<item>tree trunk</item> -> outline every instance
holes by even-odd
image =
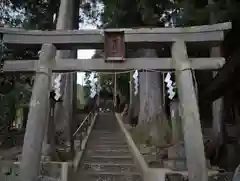
[[[72,114],[71,131],[70,129],[71,135],[71,151],[73,157],[75,151],[74,144],[74,137],[72,136],[75,131],[77,128],[76,120],[77,104],[77,73],[75,72],[76,73],[72,73]],[[73,16],[73,28],[75,29],[79,29],[79,8],[81,1],[79,0],[74,0],[74,6],[73,4],[74,9]],[[76,51],[72,51],[72,54],[73,58],[77,58],[77,51],[75,50]]]
[[[179,144],[182,140],[183,142],[183,134],[181,121],[183,120],[181,120],[180,111],[179,100],[172,100],[170,103],[170,115],[171,119],[172,135],[172,143],[175,144]]]
[[[42,149],[42,152],[44,156],[50,156],[51,160],[56,160],[58,159],[56,151],[56,146],[55,131],[54,114],[55,104],[53,100],[51,98],[50,100],[50,109],[49,113],[48,118],[49,119],[47,127],[45,131],[45,136]]]
[[[138,94],[136,95],[134,94],[135,90],[135,84],[132,82],[134,81],[132,75],[133,77],[133,73],[131,71],[130,75],[129,92],[129,96],[130,94],[129,98],[130,102],[129,100],[129,108],[127,118],[129,123],[134,127],[138,124],[139,105],[138,102]]]
[[[149,134],[151,141],[152,141],[156,144],[164,145],[166,144],[168,140],[166,140],[167,132],[169,129],[164,110],[163,106],[162,85],[163,87],[162,79],[159,72],[155,72],[143,71],[139,73],[139,80],[140,88],[139,92],[140,100],[140,104],[139,121],[138,121],[140,125],[148,125],[149,129]],[[138,55],[140,56],[149,57],[157,57],[156,51],[153,49],[143,49],[145,50],[140,50]]]
[[[132,98],[131,103],[129,106],[128,117],[131,125],[134,127],[138,125],[139,114],[140,110],[139,112],[140,107],[139,100],[139,92],[136,96],[134,93],[134,88],[132,88],[131,92],[132,90],[131,96],[132,94],[131,100]]]
[[[22,127],[23,128],[25,129],[27,124],[27,120],[28,116],[29,108],[28,106],[24,106],[23,109],[23,114]]]
[[[72,99],[70,93],[72,82],[72,80],[70,80],[71,75],[69,74],[62,74],[61,77],[61,94],[63,98],[63,102],[61,103],[57,103],[54,112],[54,123],[47,126],[56,126],[54,130],[58,131],[59,132],[63,132],[63,138],[66,142],[70,143],[71,137],[71,125],[70,121],[72,116],[69,115],[72,114],[72,108],[70,103],[68,102],[72,102]],[[74,4],[75,0],[61,0],[57,21],[56,29],[60,30],[73,29],[74,11]],[[57,51],[57,56],[56,54],[57,59],[60,58],[70,58],[73,54],[73,52],[69,50],[65,50],[61,51]],[[56,140],[53,138],[45,138],[44,144],[43,148],[49,148],[49,150],[55,150],[54,149],[54,145],[52,142],[52,145],[48,145],[47,139],[48,140]],[[54,80],[59,74],[54,74],[52,78]],[[46,137],[48,137],[49,133],[48,135],[46,131]],[[55,134],[51,134],[51,136],[55,136]],[[48,129],[52,129],[54,128],[50,128]],[[49,151],[47,152],[50,153]]]
[[[7,148],[10,147],[14,146],[14,142],[13,139],[15,139],[11,136],[14,136],[10,133],[11,131],[11,127],[12,129],[13,122],[16,116],[16,107],[15,103],[16,99],[11,96],[8,101],[9,101],[9,105],[8,103],[9,109],[7,113],[6,119],[7,125],[4,130],[4,142],[2,146],[7,147]]]

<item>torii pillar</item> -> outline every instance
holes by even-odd
[[[48,123],[49,107],[50,86],[51,84],[52,68],[51,70],[52,61],[55,60],[55,56],[56,50],[54,46],[50,44],[44,44],[42,47],[40,57],[38,61],[38,65],[34,84],[32,92],[32,95],[30,103],[30,107],[26,129],[26,132],[24,138],[24,143],[22,151],[22,158],[20,166],[20,173],[21,181],[36,181],[40,170],[41,150],[44,137],[45,129]]]
[[[185,43],[182,39],[177,39],[172,46],[172,59],[175,66],[176,72],[176,79],[181,110],[182,119],[182,123],[184,138],[184,143],[187,161],[188,172],[188,176],[190,181],[207,181],[208,179],[204,149],[202,132],[201,131],[201,127],[198,107],[197,102],[192,76],[191,63],[187,56],[187,52]]]

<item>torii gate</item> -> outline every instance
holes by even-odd
[[[31,137],[29,133],[33,131],[38,135],[44,135],[44,129],[47,123],[44,116],[47,114],[48,99],[52,72],[66,72],[91,70],[98,71],[118,71],[128,69],[138,69],[175,70],[179,96],[182,114],[184,139],[189,177],[190,181],[207,181],[206,163],[198,107],[192,77],[191,69],[202,69],[215,70],[221,68],[225,62],[224,58],[220,57],[208,58],[188,58],[186,46],[191,46],[200,45],[212,47],[217,47],[224,38],[224,31],[231,29],[231,23],[224,23],[212,25],[181,28],[156,28],[122,29],[92,30],[42,31],[27,31],[18,29],[0,28],[4,44],[11,46],[41,47],[41,53],[38,61],[30,60],[5,61],[3,69],[4,73],[13,72],[35,72],[36,76],[33,89],[30,109],[28,119],[30,120],[27,127],[23,149],[23,160],[32,156],[40,158],[40,155],[34,155],[35,151],[27,152],[28,148],[42,149],[37,146],[42,144],[43,136],[37,137]],[[166,58],[125,58],[125,45],[129,48],[153,48],[161,46],[163,44],[171,46],[171,51],[172,57]],[[55,59],[56,50],[89,49],[105,48],[105,59],[91,59],[87,60],[69,59]],[[28,168],[37,163],[31,163],[41,159],[36,159],[31,162],[26,162],[26,167]],[[40,150],[34,150],[39,154]]]

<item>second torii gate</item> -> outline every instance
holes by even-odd
[[[28,31],[16,29],[0,28],[0,34],[2,34],[4,44],[8,46],[35,47],[42,47],[40,56],[38,61],[32,60],[27,60],[5,61],[3,69],[5,73],[18,71],[23,72],[35,72],[36,76],[33,89],[28,119],[29,119],[24,141],[23,152],[29,149],[42,149],[37,145],[41,145],[43,139],[44,129],[47,122],[44,117],[47,113],[48,99],[52,72],[61,72],[84,71],[92,70],[95,71],[118,71],[128,69],[144,69],[171,70],[175,71],[182,114],[184,139],[189,177],[190,181],[207,181],[206,163],[198,107],[192,77],[192,69],[202,69],[215,70],[221,68],[225,62],[223,57],[205,58],[188,58],[187,50],[187,46],[197,46],[201,45],[205,46],[214,47],[219,46],[224,37],[224,31],[231,29],[231,23],[224,23],[208,26],[191,27],[181,28],[160,28],[120,29],[98,30],[39,31]],[[55,60],[55,54],[57,49],[67,50],[78,49],[95,49],[104,48],[105,52],[105,59],[99,59],[80,60],[76,59],[63,59]],[[143,48],[156,48],[163,44],[171,47],[171,53],[172,57],[166,58],[129,58],[125,57],[125,46],[130,49]],[[39,137],[30,137],[28,133],[34,130]],[[39,127],[37,126],[39,121],[43,124]],[[26,167],[32,167],[30,161]],[[40,157],[40,155],[35,155],[35,157]]]

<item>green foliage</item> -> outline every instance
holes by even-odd
[[[58,12],[59,0],[52,0],[44,1],[46,0],[39,1],[27,0],[23,1],[19,0],[14,0],[10,1],[5,1],[1,3],[0,16],[0,21],[5,24],[11,27],[20,27],[22,26],[26,28],[37,29],[54,29],[53,14]],[[34,76],[30,75],[24,75],[20,73],[13,75],[1,75],[0,80],[0,128],[7,124],[15,119],[16,112],[17,108],[28,106],[31,95],[31,89],[33,84]],[[26,50],[20,48],[18,49],[10,49],[4,45],[3,51],[1,55],[4,60],[19,59],[36,59],[38,50],[34,49],[30,49]]]
[[[100,88],[101,86],[102,90],[106,90],[107,92],[112,93],[114,92],[114,75],[112,74],[103,74],[99,73],[99,80]]]
[[[56,20],[55,22],[53,19],[53,15],[58,13],[58,11],[60,4],[60,0],[36,0],[38,1],[32,0],[26,0],[28,1],[23,1],[22,7],[24,7],[25,11],[26,19],[24,23],[24,27],[27,28],[31,29],[35,29],[50,30],[55,29]]]
[[[91,72],[85,72],[85,75],[84,80],[85,84],[83,88],[85,98],[86,98],[90,97],[91,91],[91,79],[90,81]]]
[[[0,78],[0,96],[1,94],[0,108],[1,112],[0,113],[0,126],[1,128],[3,124],[10,122],[8,121],[12,122],[15,118],[16,113],[16,109],[28,104],[31,94],[31,89],[33,81],[33,76],[31,75],[24,75],[20,73],[17,74],[7,75],[1,75]],[[3,50],[4,50],[2,58],[5,60],[6,59],[20,59],[31,56],[31,53],[34,54],[34,52],[27,51],[20,55],[18,51],[9,51],[5,46]]]
[[[172,2],[168,0],[161,0],[163,1],[153,0],[149,1],[145,0],[121,0],[123,1],[115,0],[93,0],[87,3],[87,11],[92,13],[86,13],[89,18],[91,18],[90,14],[96,14],[101,16],[100,21],[101,19],[102,27],[128,27],[151,26],[163,26],[164,22],[167,18],[162,18],[162,14],[167,12],[170,8],[172,6]],[[97,8],[99,4],[103,6],[103,12]]]
[[[239,17],[240,13],[239,10],[240,6],[240,2],[239,1],[231,0],[212,0],[213,2],[212,4],[208,4],[208,0],[196,0],[192,1],[186,0],[177,0],[175,6],[174,15],[175,21],[175,25],[177,26],[181,26],[198,25],[209,24],[211,18],[214,23],[218,23],[223,22],[235,20],[239,22]]]
[[[18,82],[15,82],[13,86],[10,91],[9,91],[4,94],[0,94],[0,108],[1,112],[0,121],[0,125],[3,125],[5,121],[9,121],[9,120],[11,117],[11,115],[15,115],[16,113],[16,109],[25,106],[27,103],[27,106],[30,99],[31,93],[31,89],[30,85],[26,84],[22,84]],[[12,119],[11,121],[13,121]]]
[[[4,15],[4,20],[11,25],[14,25],[12,21],[18,21],[24,28],[33,29],[46,29],[50,30],[55,28],[55,23],[53,23],[53,15],[58,12],[58,9],[60,4],[60,0],[7,0],[9,1],[4,1],[3,5],[5,10],[4,12],[5,16]]]
[[[129,88],[130,74],[131,73],[126,73],[122,74],[118,74],[117,77],[117,87],[120,92],[127,98],[128,101],[129,99],[130,92]]]
[[[11,24],[9,25],[17,27],[23,23],[24,17],[24,13],[22,9],[23,8],[16,7],[8,1],[4,1],[0,3],[0,23],[5,24]]]

